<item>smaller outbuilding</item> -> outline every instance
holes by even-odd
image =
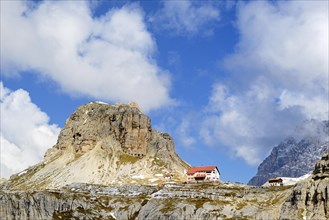
[[[281,178],[270,178],[268,181],[268,185],[271,186],[283,186],[283,179]]]
[[[220,181],[220,172],[217,167],[218,166],[203,166],[199,167],[192,167],[188,169],[187,174],[187,181],[188,183],[197,182],[211,182]]]

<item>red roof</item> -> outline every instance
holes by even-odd
[[[215,166],[204,166],[200,167],[192,167],[188,169],[187,174],[191,174],[189,175],[193,174],[197,172],[202,172],[213,171],[213,170],[218,168]]]

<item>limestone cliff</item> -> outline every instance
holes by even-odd
[[[186,169],[190,166],[175,153],[173,141],[169,135],[165,133],[161,133],[152,129],[149,117],[142,113],[136,104],[123,105],[123,104],[112,105],[94,102],[81,106],[68,118],[64,127],[60,133],[56,145],[51,148],[46,152],[44,161],[16,175],[13,175],[6,183],[6,188],[17,189],[33,189],[58,188],[71,183],[81,183],[100,184],[107,185],[112,184],[151,183],[155,184],[162,181],[166,181],[166,176],[173,175],[171,181],[184,181]]]
[[[202,219],[329,219],[328,195],[329,181],[329,150],[316,164],[312,174],[309,178],[298,183],[294,186],[260,187],[221,182],[204,184],[183,184],[178,182],[185,180],[184,172],[189,166],[176,155],[173,142],[169,135],[158,132],[151,128],[150,119],[141,112],[136,105],[110,105],[99,103],[89,103],[79,108],[70,116],[60,134],[56,145],[47,151],[44,161],[14,176],[0,184],[0,219],[87,219]],[[170,184],[160,185],[155,184],[166,180],[167,174],[173,174]]]
[[[175,219],[183,220],[198,219],[278,219],[282,202],[285,200],[290,191],[289,187],[275,188],[261,188],[228,183],[219,183],[200,185],[195,184],[189,185],[167,185],[163,187],[139,185],[112,186],[108,187],[86,184],[71,184],[59,190],[27,191],[0,191],[0,217],[8,220],[15,219],[31,219],[35,220],[56,219],[139,219],[151,220],[156,219],[162,220]]]
[[[327,154],[316,164],[313,175],[308,179],[294,186],[262,187],[258,187],[222,182],[207,184],[169,184],[164,186],[146,185],[139,185],[105,186],[89,184],[70,184],[59,189],[45,190],[27,190],[21,191],[0,189],[0,219],[43,219],[151,219],[165,220],[170,219],[286,219],[328,219],[328,185],[329,155]]]

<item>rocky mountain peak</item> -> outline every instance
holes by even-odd
[[[59,150],[63,150],[70,146],[71,146],[76,153],[83,153],[90,150],[95,147],[98,142],[109,137],[111,137],[121,144],[118,146],[126,153],[132,156],[145,156],[148,150],[148,144],[152,135],[152,130],[149,117],[142,113],[137,104],[127,104],[129,105],[120,104],[112,105],[93,102],[95,103],[89,103],[78,108],[68,119],[64,127],[61,131],[56,145],[53,147]],[[51,156],[51,150],[46,154],[46,158]]]
[[[288,137],[279,144],[273,148],[269,156],[259,165],[257,173],[248,183],[250,185],[263,185],[269,178],[280,177],[300,177],[313,171],[314,165],[329,148],[329,121],[321,121],[311,120],[304,122],[296,128],[292,136]]]
[[[156,184],[159,182],[165,181],[168,176],[172,177],[171,181],[185,181],[185,173],[189,166],[175,153],[173,141],[169,135],[152,129],[150,119],[147,115],[143,114],[136,103],[111,105],[99,102],[92,102],[79,107],[66,121],[64,128],[60,132],[57,143],[46,152],[44,161],[18,174],[11,177],[7,183],[8,187],[22,189],[29,187],[41,189],[46,188],[58,188],[73,183],[83,183],[107,185],[112,184],[120,185],[125,184]]]

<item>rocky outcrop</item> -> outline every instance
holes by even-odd
[[[126,105],[122,104],[111,105],[103,103],[92,102],[80,107],[67,119],[64,127],[61,131],[56,145],[51,148],[46,152],[44,161],[18,174],[12,176],[6,183],[4,188],[11,189],[19,189],[23,190],[32,188],[34,189],[59,188],[71,183],[84,183],[110,185],[111,184],[156,184],[160,182],[167,181],[166,177],[169,173],[174,178],[170,181],[185,181],[185,173],[189,165],[179,158],[179,156],[175,153],[173,141],[169,135],[165,133],[161,133],[152,129],[149,117],[143,114],[135,103]]]
[[[312,177],[311,177],[305,181],[298,183],[293,189],[291,194],[283,205],[281,212],[280,219],[329,219],[329,150],[328,153],[323,156],[320,161],[317,162],[314,169]]]
[[[259,188],[227,183],[217,183],[219,184],[201,185],[167,185],[163,187],[139,185],[103,187],[105,186],[82,184],[72,184],[59,190],[27,191],[20,191],[0,192],[0,217],[8,220],[15,219],[151,219],[227,219],[231,218],[252,219],[278,219],[281,205],[289,193],[289,188],[282,188],[274,190],[270,188]]]
[[[8,180],[4,178],[0,178],[0,184],[1,184],[7,181]]]
[[[124,152],[133,156],[145,156],[149,147],[149,143],[152,137],[152,130],[149,117],[143,114],[135,104],[131,105],[126,105],[118,104],[114,106],[100,103],[90,103],[77,109],[77,111],[71,115],[66,122],[65,127],[61,130],[57,144],[53,147],[60,150],[65,150],[68,146],[72,146],[74,151],[77,153],[83,153],[95,147],[98,142],[110,136],[119,143],[121,148]],[[46,158],[51,156],[51,151],[46,154]]]
[[[245,219],[328,219],[328,190],[329,182],[328,173],[329,155],[327,154],[316,164],[313,175],[308,179],[294,186],[264,187],[257,187],[221,182],[209,184],[168,184],[163,186],[145,185],[106,186],[76,183],[68,185],[59,189],[49,190],[27,190],[23,191],[7,190],[0,190],[0,218],[9,220],[16,219],[145,219]]]
[[[248,185],[253,185],[257,186],[262,185],[270,178],[281,177],[299,177],[311,172],[313,169],[314,165],[329,148],[329,121],[320,122],[312,120],[305,123],[296,129],[296,133],[293,137],[289,137],[277,146],[273,148],[271,154],[259,165],[257,173],[248,183]]]
[[[321,160],[316,163],[313,173],[313,179],[318,180],[316,179],[320,179],[329,178],[329,152],[322,156]]]

